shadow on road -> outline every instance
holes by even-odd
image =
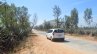
[[[58,42],[63,43],[63,42],[67,43],[71,41],[65,40],[54,40],[54,42]]]

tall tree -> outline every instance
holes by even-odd
[[[71,33],[74,32],[75,29],[78,28],[78,12],[75,7],[72,11],[71,9],[71,16],[65,16],[65,29]]]
[[[37,21],[38,17],[36,13],[33,15],[32,27],[33,28],[37,23]]]
[[[78,26],[78,12],[76,8],[74,8],[71,12],[71,24],[72,28],[77,28]]]
[[[59,17],[61,14],[61,8],[60,10],[59,6],[55,5],[53,9],[54,16],[56,19],[56,23],[58,28],[59,26]]]
[[[71,24],[71,20],[70,16],[65,16],[65,29],[70,29]]]
[[[92,21],[92,9],[91,8],[87,8],[84,12],[84,18],[87,24],[90,25]]]

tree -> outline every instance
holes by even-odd
[[[44,24],[42,25],[44,25],[44,29],[47,30],[52,28],[52,27],[49,21],[44,20]]]
[[[32,27],[33,28],[37,23],[37,21],[38,17],[36,13],[33,15]]]
[[[65,29],[71,33],[74,32],[75,29],[78,28],[78,11],[74,8],[71,12],[71,16],[65,16]]]
[[[78,26],[78,12],[76,8],[74,8],[71,12],[71,24],[72,28],[77,28]]]
[[[61,8],[60,10],[59,6],[55,5],[53,9],[54,16],[56,19],[56,23],[58,28],[59,26],[59,17],[61,14]]]
[[[87,8],[84,12],[84,18],[89,27],[90,27],[93,17],[92,16],[92,9],[91,8]],[[91,28],[91,33],[92,35],[93,31]]]
[[[1,47],[0,47],[0,53],[3,54],[1,53],[2,51],[1,50],[5,50],[3,51],[7,50],[7,51],[12,49],[16,46],[15,45],[19,43],[18,41],[23,40],[23,38],[27,36],[30,30],[30,24],[29,20],[28,9],[27,8],[23,6],[21,7],[17,7],[13,4],[9,5],[9,3],[8,5],[6,1],[6,3],[0,2],[0,46],[3,46]]]
[[[84,12],[84,18],[88,25],[90,25],[92,21],[92,9],[90,8],[91,9],[87,8]]]
[[[65,27],[66,29],[70,29],[70,28],[71,24],[70,26],[71,22],[71,18],[69,16],[65,16]]]

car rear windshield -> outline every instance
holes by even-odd
[[[50,33],[54,30],[48,30],[47,34],[48,33]]]
[[[63,30],[56,30],[53,32],[58,33],[63,33],[65,31]]]

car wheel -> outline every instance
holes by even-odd
[[[46,38],[49,39],[47,36],[46,34]]]

